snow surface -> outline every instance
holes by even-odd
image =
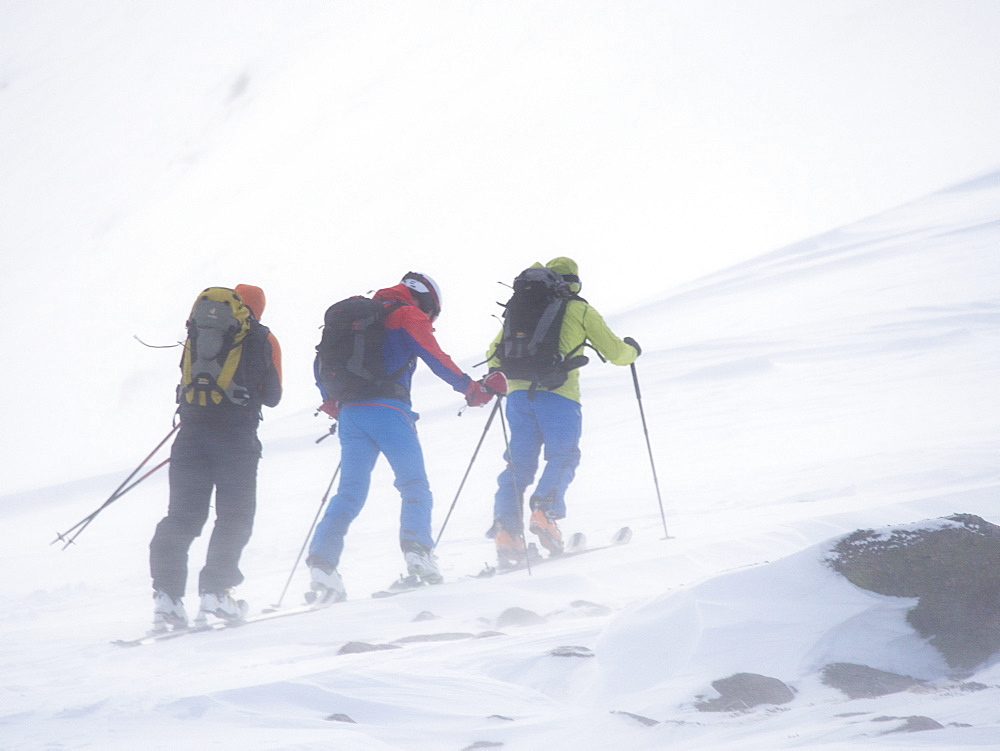
[[[372,218],[379,195],[342,188],[306,168],[312,160],[389,173],[393,158],[431,136],[418,118],[377,164],[318,132],[348,120],[302,74],[326,53],[322,3],[256,4],[274,15],[275,36],[225,21],[230,6],[207,4],[197,25],[188,7],[174,19],[125,5],[60,5],[60,25],[31,3],[5,4],[2,77],[3,205],[22,209],[4,216],[3,307],[9,354],[4,393],[19,395],[4,409],[5,494],[0,499],[0,748],[503,749],[996,748],[1000,743],[1000,665],[995,659],[960,677],[904,621],[911,600],[878,596],[848,585],[820,563],[831,540],[850,531],[968,512],[998,522],[1000,425],[996,385],[1000,362],[1000,174],[991,163],[980,177],[662,292],[601,298],[601,276],[629,270],[609,263],[586,285],[614,328],[644,345],[637,372],[666,514],[665,536],[630,369],[592,363],[584,374],[584,461],[572,490],[564,531],[584,531],[595,545],[625,522],[636,532],[630,544],[491,579],[470,579],[493,555],[486,538],[503,436],[490,430],[438,548],[448,584],[382,601],[368,597],[401,573],[395,541],[398,503],[386,466],[379,465],[368,506],[351,531],[341,568],[350,599],[328,610],[131,649],[109,643],[142,634],[151,616],[145,546],[165,508],[166,477],[157,473],[104,512],[69,550],[48,542],[95,509],[169,428],[177,350],[142,349],[132,334],[163,345],[177,339],[192,296],[208,283],[260,283],[269,293],[268,322],[286,348],[286,399],[265,421],[256,531],[242,561],[247,580],[239,592],[255,609],[297,603],[308,582],[301,567],[281,594],[339,457],[335,440],[314,443],[327,426],[316,416],[307,367],[323,308],[336,297],[386,282],[359,265],[318,283],[319,235],[335,233],[341,246],[364,256],[413,234],[422,264],[433,261],[431,227],[411,224],[430,197],[366,230],[349,222],[351,211]],[[436,44],[401,46],[411,14],[383,18],[389,33],[330,93],[385,139],[399,127],[398,112],[423,107],[424,88],[395,110],[400,65],[411,61],[413,79],[453,69]],[[413,392],[441,526],[484,427],[488,409],[459,412],[460,398],[424,371]],[[458,312],[480,305],[522,260],[506,258],[479,286],[460,292],[457,271],[441,273],[447,304],[439,332],[447,350],[476,353],[496,325],[455,322]],[[792,704],[737,713],[698,713],[698,698],[715,696],[711,682],[743,670],[778,677],[797,691]],[[926,689],[852,701],[818,680],[824,664],[847,661],[922,678]],[[352,4],[339,8],[340,64],[358,63],[347,28],[368,30],[372,13]],[[157,87],[162,68],[136,71],[148,51],[177,57],[166,88]],[[931,717],[945,727],[920,733],[890,733],[916,714]],[[501,621],[511,607],[533,611],[545,621],[520,626]],[[346,643],[362,641],[399,649],[340,655]],[[121,15],[144,30],[124,53]],[[433,148],[404,169],[407,181],[435,161]],[[155,88],[159,105],[140,117],[143,84]],[[471,197],[453,219],[472,237]],[[44,98],[56,92],[65,108],[59,123]],[[379,259],[393,277],[407,254]],[[111,142],[107,130],[119,114],[129,122]],[[438,109],[457,98],[455,87],[438,93]],[[39,331],[54,332],[54,347],[38,347]],[[460,90],[490,69],[482,59]],[[438,31],[460,44],[462,24]],[[193,565],[203,560],[205,538],[192,547]],[[236,279],[222,271],[239,262],[247,271]],[[36,205],[48,201],[61,209],[50,217]],[[307,123],[302,102],[318,100]],[[17,48],[5,45],[15,21]],[[586,656],[556,656],[559,646]]]

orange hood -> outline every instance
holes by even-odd
[[[266,303],[265,295],[262,289],[256,286],[244,284],[239,284],[234,289],[243,301],[250,309],[258,321],[260,320],[264,311]]]

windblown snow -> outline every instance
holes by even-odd
[[[258,283],[269,292],[268,323],[285,349],[286,399],[263,422],[257,525],[242,562],[251,611],[298,605],[309,582],[303,566],[293,567],[340,458],[336,439],[327,440],[308,371],[324,308],[338,298],[394,282],[412,264],[433,274],[437,259],[449,258],[438,337],[464,368],[473,373],[493,333],[501,282],[555,247],[549,240],[514,253],[503,238],[475,246],[474,200],[434,216],[452,246],[467,241],[465,263],[434,253],[434,227],[414,219],[434,201],[414,176],[454,167],[426,120],[399,116],[447,106],[480,84],[496,89],[485,61],[457,76],[451,57],[432,54],[452,26],[421,47],[405,33],[406,12],[341,90],[313,90],[304,72],[318,61],[348,66],[359,59],[355,47],[324,57],[315,6],[282,39],[303,45],[280,71],[267,36],[232,30],[232,49],[260,51],[233,70],[223,45],[210,48],[219,70],[213,89],[177,49],[177,111],[203,120],[158,118],[122,123],[120,141],[108,146],[107,120],[141,92],[114,56],[93,67],[118,10],[77,9],[83,34],[47,25],[39,6],[14,2],[0,17],[19,24],[18,46],[0,57],[0,142],[5,154],[22,154],[0,181],[6,206],[58,205],[70,212],[30,222],[4,218],[7,342],[5,472],[11,483],[0,498],[0,749],[244,748],[249,749],[721,749],[996,748],[1000,735],[1000,665],[995,658],[960,676],[905,621],[913,601],[862,592],[822,564],[832,540],[857,529],[904,525],[963,512],[1000,520],[1000,173],[993,164],[977,177],[677,286],[660,285],[631,258],[581,267],[585,293],[618,333],[643,345],[635,372],[594,361],[584,370],[584,461],[570,492],[564,533],[583,532],[595,547],[625,523],[635,531],[630,543],[491,578],[474,578],[494,556],[486,537],[504,445],[499,423],[493,424],[459,494],[490,408],[460,412],[461,398],[424,371],[413,397],[435,498],[435,532],[452,511],[437,551],[447,583],[386,599],[370,598],[403,571],[396,540],[399,501],[384,462],[377,467],[368,504],[351,531],[341,568],[349,599],[324,610],[128,649],[110,642],[143,635],[151,619],[147,544],[166,507],[166,473],[157,473],[106,509],[67,550],[50,541],[101,504],[170,427],[178,350],[141,347],[175,343],[194,294],[209,284]],[[11,136],[12,113],[38,112],[51,66],[36,55],[50,31],[92,64],[78,69],[80,88],[50,132]],[[773,676],[793,689],[792,702],[737,712],[698,712],[697,703],[715,695],[712,682],[743,671]],[[833,662],[851,662],[917,678],[922,688],[870,699],[851,699],[820,681],[820,670]],[[331,145],[344,124],[377,126],[386,143],[407,124],[383,160],[351,158],[351,144]],[[447,72],[449,85],[430,104],[415,84],[405,108],[398,103],[399,64],[411,58],[410,83]],[[194,58],[218,40],[227,4],[211,4],[189,40]],[[524,171],[536,155],[529,130],[489,136],[509,145]],[[282,176],[330,156],[345,171],[302,183]],[[644,276],[633,296],[613,294],[602,276]],[[402,193],[391,188],[392,159],[411,150]],[[451,143],[486,171],[478,140]],[[497,174],[497,202],[520,180],[516,170]],[[415,203],[383,217],[378,210],[412,189]],[[913,716],[933,719],[933,730],[902,733]],[[121,79],[123,87],[87,97],[89,86]],[[347,18],[366,28],[372,19],[352,4]],[[338,255],[353,260],[341,278],[331,269]],[[204,536],[192,548],[192,569],[204,558]],[[363,213],[378,243],[349,218]],[[297,116],[307,101],[319,101],[307,123]],[[58,143],[59,153],[46,158],[42,143]],[[352,171],[370,178],[351,189]],[[596,40],[599,25],[578,22]],[[378,244],[399,246],[376,258]]]

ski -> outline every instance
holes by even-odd
[[[435,585],[431,585],[421,580],[418,576],[414,575],[402,576],[395,582],[385,589],[374,592],[371,596],[376,599],[385,598]]]
[[[488,578],[499,575],[527,570],[546,563],[627,544],[632,539],[632,531],[630,527],[624,526],[617,530],[611,537],[607,544],[594,547],[588,547],[585,535],[578,532],[571,536],[563,553],[542,557],[533,542],[528,547],[528,562],[514,565],[509,565],[500,567],[487,564],[474,578]]]
[[[189,627],[161,632],[151,631],[139,638],[114,640],[110,643],[117,646],[128,647],[141,646],[157,642],[170,640],[194,634],[238,628],[249,624],[321,610],[327,606],[302,605],[297,607],[282,609],[267,609],[256,615],[237,621],[215,621],[208,623],[195,623]]]
[[[220,623],[190,626],[182,628],[164,631],[149,631],[144,636],[133,639],[118,639],[111,642],[113,645],[126,647],[135,647],[162,641],[170,640],[196,633],[212,631],[224,626],[226,624]]]

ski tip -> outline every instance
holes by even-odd
[[[619,529],[614,535],[612,539],[612,544],[619,545],[627,543],[631,540],[633,533],[631,527],[626,526]]]

